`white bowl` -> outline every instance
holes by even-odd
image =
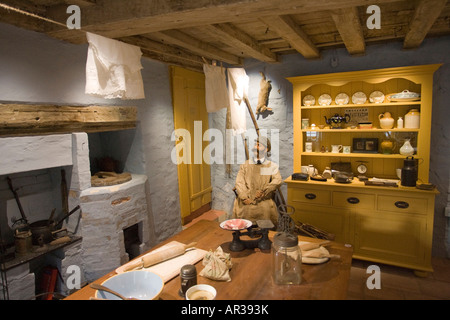
[[[128,298],[136,298],[142,300],[157,300],[164,286],[164,282],[160,276],[152,272],[144,270],[136,270],[118,274],[108,279],[101,284]],[[120,298],[115,295],[97,289],[95,297],[111,300],[120,300]]]

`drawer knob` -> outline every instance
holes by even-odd
[[[308,200],[312,200],[316,198],[316,195],[312,193],[307,193],[306,195],[305,193],[305,198],[310,199]]]
[[[409,207],[409,203],[404,201],[397,201],[396,203],[395,201],[395,206],[401,209],[405,209]]]
[[[357,204],[361,201],[357,198],[355,197],[349,197],[348,199],[347,197],[347,202],[351,204]]]

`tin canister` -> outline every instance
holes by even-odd
[[[180,276],[181,286],[179,291],[179,295],[183,297],[185,297],[185,295],[188,289],[193,286],[197,284],[197,274],[196,267],[193,265],[189,264],[183,266],[180,271]]]
[[[31,251],[32,247],[32,235],[30,230],[24,231],[20,231],[16,230],[15,237],[15,251],[20,254],[24,254]]]

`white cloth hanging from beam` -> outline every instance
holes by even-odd
[[[244,98],[248,98],[249,78],[243,68],[228,68],[228,86],[229,98],[231,117],[231,124],[233,131],[234,135],[244,133],[246,130],[246,113],[248,112]]]
[[[216,112],[220,110],[229,106],[229,101],[227,85],[226,80],[225,68],[212,65],[204,64],[203,69],[205,76],[205,100],[207,112],[211,113]]]
[[[102,97],[106,99],[113,99],[117,98],[124,99],[145,99],[143,82],[140,70],[143,68],[140,60],[142,55],[141,48],[91,33],[86,33],[89,45],[86,68],[86,80],[85,93],[88,94]]]

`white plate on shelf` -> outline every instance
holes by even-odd
[[[335,98],[335,101],[336,105],[345,105],[349,103],[349,96],[347,94],[343,93],[339,93]]]
[[[362,92],[357,92],[353,94],[352,99],[352,103],[355,104],[362,104],[366,103],[367,99],[367,96]]]
[[[313,106],[315,104],[315,100],[314,96],[310,95],[306,95],[303,99],[303,102],[304,106]]]
[[[385,98],[384,94],[380,91],[375,91],[371,93],[369,97],[369,101],[372,103],[383,103]]]
[[[327,106],[331,104],[332,100],[331,96],[327,94],[323,94],[319,97],[318,102],[320,106]]]

